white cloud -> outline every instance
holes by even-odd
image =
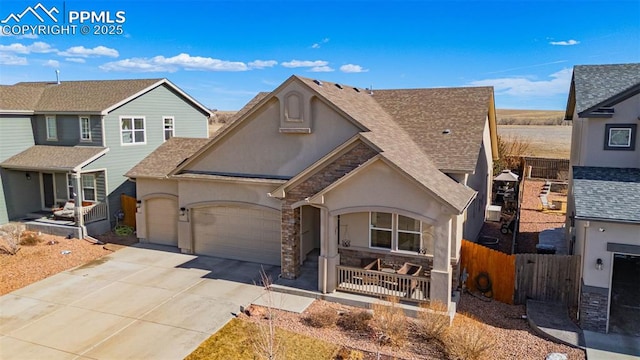
[[[571,39],[567,41],[553,41],[549,42],[549,44],[559,46],[570,46],[580,44],[580,41],[574,40],[575,39]]]
[[[329,38],[325,38],[320,41],[321,42],[315,43],[311,46],[311,48],[316,49],[320,48],[322,45],[323,44],[327,43],[331,40]]]
[[[249,61],[248,66],[253,69],[261,69],[275,66],[279,63],[278,62],[274,60],[256,60],[251,62],[250,63]]]
[[[56,60],[52,60],[50,59],[43,63],[43,65],[48,67],[57,68],[60,66],[60,62]]]
[[[295,60],[295,59],[288,62],[285,62],[281,63],[282,66],[288,68],[310,67],[323,67],[328,65],[328,61],[316,60],[317,61],[299,60]]]
[[[521,97],[532,96],[548,96],[566,93],[567,92],[571,81],[572,71],[569,67],[549,75],[550,80],[536,80],[529,77],[515,77],[488,79],[470,82],[469,86],[493,86],[497,94],[502,94]]]
[[[80,63],[86,63],[86,60],[83,58],[65,58],[65,61],[69,62]]]
[[[0,52],[7,53],[25,54],[36,53],[48,53],[56,51],[56,50],[46,43],[42,42],[35,42],[30,45],[24,45],[20,43],[15,43],[8,45],[0,45]]]
[[[28,63],[27,58],[25,57],[21,57],[11,54],[0,53],[0,65],[27,65]]]
[[[79,57],[103,56],[115,58],[119,56],[119,52],[117,50],[103,46],[99,46],[92,48],[86,48],[83,46],[76,46],[67,49],[58,53],[60,56]]]
[[[362,68],[360,65],[350,64],[345,64],[347,65],[343,65],[340,67],[340,71],[347,73],[358,73],[367,72],[370,70]]]
[[[223,71],[244,71],[249,70],[248,66],[242,62],[234,62],[206,57],[192,56],[186,53],[182,53],[172,57],[156,56],[152,58],[134,58],[111,62],[105,64],[99,67],[103,70],[110,71],[152,72],[174,72],[180,70]]]
[[[334,69],[328,66],[317,66],[313,67],[308,71],[313,72],[333,72],[334,70]]]
[[[314,43],[311,47],[311,48],[316,49],[320,48],[322,46],[318,43]]]

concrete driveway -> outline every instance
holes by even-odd
[[[203,341],[227,323],[239,309],[252,303],[266,303],[263,287],[253,285],[259,282],[261,265],[225,259],[180,254],[173,248],[145,245],[120,249],[108,256],[71,270],[63,272],[31,285],[0,297],[0,359],[183,359]],[[303,311],[313,300],[297,296],[276,294],[279,298],[271,302],[291,311]],[[275,280],[281,269],[274,266],[268,266],[263,269]]]

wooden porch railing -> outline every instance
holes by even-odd
[[[86,224],[98,221],[108,219],[108,211],[106,203],[99,203],[92,206],[87,210],[83,209],[84,223]]]
[[[426,277],[397,274],[383,271],[367,270],[358,268],[343,266],[337,266],[338,276],[338,291],[350,292],[353,293],[384,298],[389,297],[396,297],[403,300],[422,303],[429,302],[430,284],[430,279]]]

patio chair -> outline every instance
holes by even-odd
[[[63,207],[58,209],[54,209],[53,214],[55,218],[68,219],[73,219],[75,214],[75,205],[74,200],[70,200],[65,203]]]
[[[414,276],[418,276],[422,270],[422,266],[420,265],[405,262],[403,266],[397,271],[397,274],[408,275]]]
[[[411,279],[407,285],[405,279],[399,279],[399,281],[389,281],[387,280],[383,281],[383,285],[389,289],[399,291],[406,292],[406,296],[411,296],[412,291],[417,287],[417,282]],[[416,264],[405,262],[401,268],[396,271],[396,274],[403,275],[418,276],[422,270],[422,266]]]
[[[368,270],[381,271],[382,266],[380,257],[376,259],[362,259],[361,261],[361,265],[363,269]]]

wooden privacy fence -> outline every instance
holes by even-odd
[[[121,222],[125,225],[130,226],[134,228],[136,227],[136,221],[135,217],[137,206],[137,202],[136,198],[129,196],[125,194],[121,194],[121,204],[122,210],[124,214],[124,217]]]
[[[528,298],[537,300],[546,301],[561,302],[573,306],[577,306],[579,287],[579,275],[580,257],[576,255],[557,255],[535,254],[516,254],[516,269],[515,302],[520,304],[525,303]]]
[[[531,172],[530,177],[537,178],[563,180],[567,180],[569,173],[569,160],[567,159],[539,158],[535,157],[524,157],[524,168],[526,173],[531,166]]]
[[[499,301],[509,304],[513,304],[514,295],[515,273],[515,256],[503,253],[463,239],[461,251],[461,269],[466,269],[468,276],[466,283],[467,288],[472,291],[477,291],[476,280],[481,273],[486,273],[491,281],[492,293],[493,298]]]

